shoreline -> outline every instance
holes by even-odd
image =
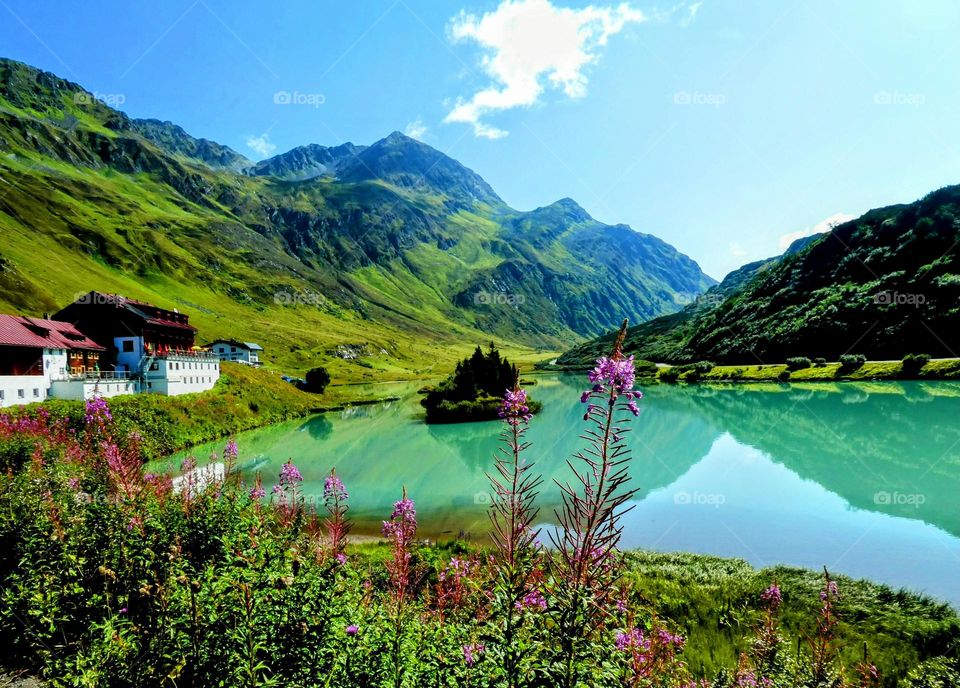
[[[656,364],[658,368],[656,375],[637,375],[638,381],[668,384],[697,384],[703,382],[761,382],[766,383],[821,382],[837,383],[846,382],[895,381],[960,381],[960,358],[930,359],[916,372],[905,374],[902,361],[867,361],[858,367],[844,369],[840,362],[831,362],[793,370],[786,363],[768,364],[732,364],[712,365],[706,372],[699,372],[692,369],[693,364],[674,365],[666,364]],[[554,365],[542,367],[537,371],[561,373],[582,373],[592,369],[593,364],[573,365]],[[670,380],[670,370],[681,369],[676,380]]]

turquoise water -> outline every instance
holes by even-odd
[[[831,570],[925,592],[960,606],[960,383],[885,382],[801,385],[651,386],[628,438],[633,453],[631,473],[638,491],[633,510],[625,517],[625,546],[669,551],[682,550],[743,558],[758,566],[782,563]],[[249,477],[259,470],[268,486],[289,457],[301,468],[307,497],[319,499],[324,476],[334,465],[348,487],[357,533],[376,533],[404,485],[415,502],[424,536],[486,536],[487,478],[501,428],[498,422],[434,426],[421,423],[415,385],[394,385],[400,401],[354,408],[239,435],[241,467]],[[540,501],[543,526],[550,528],[559,493],[552,480],[568,478],[567,458],[581,445],[583,407],[578,402],[582,377],[545,375],[531,393],[545,405],[527,433],[533,445],[527,454],[547,479]],[[198,458],[222,450],[222,442],[194,449]]]

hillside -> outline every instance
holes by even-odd
[[[448,365],[479,342],[495,337],[507,348],[548,350],[602,333],[625,315],[638,322],[674,311],[677,303],[713,285],[696,263],[657,238],[622,225],[604,226],[569,199],[527,213],[510,209],[480,176],[442,153],[397,132],[368,146],[305,146],[254,165],[226,146],[194,137],[168,121],[133,119],[108,107],[75,84],[16,62],[0,59],[0,312],[40,313],[55,310],[89,289],[118,293],[188,312],[205,339],[233,336],[262,342],[268,360],[296,370],[327,361],[340,380],[424,374]],[[362,355],[348,360],[335,356],[346,347]]]
[[[960,185],[938,190],[913,203],[875,209],[826,233],[794,246],[782,257],[745,266],[683,311],[630,329],[626,349],[641,358],[669,362],[708,360],[720,363],[780,362],[791,356],[823,357],[831,361],[846,353],[859,353],[876,360],[899,359],[908,353],[927,353],[935,357],[956,357],[960,344],[957,326],[960,313]],[[610,334],[574,348],[559,359],[560,364],[577,365],[586,363],[609,342]]]

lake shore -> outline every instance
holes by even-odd
[[[654,375],[636,376],[641,383],[660,382],[668,383],[677,382],[694,384],[702,382],[761,382],[772,383],[795,382],[855,382],[887,380],[892,381],[915,380],[925,381],[960,380],[960,358],[930,359],[917,371],[905,371],[902,360],[868,361],[855,368],[844,367],[840,362],[830,362],[798,369],[793,369],[785,363],[744,365],[713,365],[707,372],[694,371],[685,366],[657,364],[657,371]],[[539,367],[538,372],[578,373],[592,369],[593,365],[552,365]],[[679,370],[676,379],[671,379],[671,370]]]

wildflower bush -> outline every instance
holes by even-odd
[[[142,438],[134,431],[119,429],[105,400],[87,402],[83,419],[53,421],[43,415],[28,420],[0,417],[0,436],[18,438],[5,455],[0,482],[0,664],[36,673],[54,686],[322,686],[629,687],[696,688],[737,686],[878,687],[884,680],[865,652],[859,664],[842,662],[843,621],[837,607],[843,592],[825,570],[817,610],[805,624],[802,644],[789,643],[780,617],[786,591],[774,580],[758,599],[762,614],[743,617],[739,660],[712,676],[697,675],[684,657],[689,638],[651,603],[619,547],[622,518],[634,493],[625,468],[631,459],[624,439],[640,410],[633,361],[621,353],[623,330],[610,355],[600,358],[582,395],[585,447],[570,459],[572,481],[560,485],[564,500],[551,521],[560,524],[541,537],[537,497],[543,480],[526,457],[525,430],[532,419],[526,393],[516,380],[502,398],[503,446],[490,466],[492,546],[481,549],[428,546],[417,540],[416,501],[402,487],[381,531],[386,544],[373,557],[365,547],[350,546],[349,490],[334,471],[325,479],[322,504],[309,507],[301,489],[302,475],[292,460],[282,467],[277,486],[267,495],[258,476],[246,484],[235,469],[239,447],[228,441],[220,458],[221,473],[200,469],[190,460],[179,477],[144,473]],[[913,686],[927,677],[953,675],[951,659],[915,669]]]

